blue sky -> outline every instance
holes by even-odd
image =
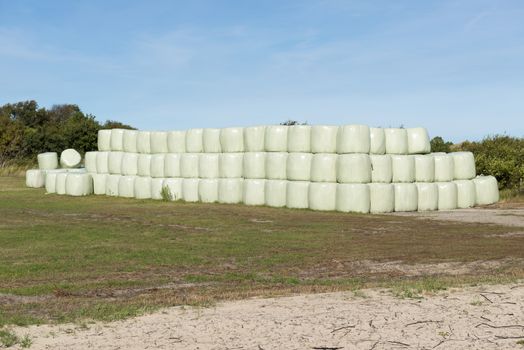
[[[478,139],[497,132],[524,137],[524,2],[519,0],[398,1],[249,1],[24,1],[0,0],[0,104],[31,99],[46,107],[60,103],[75,103],[101,121],[108,119],[123,121],[141,129],[158,130],[270,124],[292,119],[315,124],[341,124],[362,123],[374,126],[426,126],[432,136],[439,135],[454,141]]]

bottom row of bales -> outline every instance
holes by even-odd
[[[381,183],[359,184],[319,183],[300,181],[230,178],[210,179],[188,178],[158,178],[86,173],[74,168],[75,172],[55,171],[47,172],[45,179],[46,192],[78,196],[93,194],[130,198],[212,203],[242,203],[248,205],[266,205],[272,207],[283,207],[316,210],[367,213],[378,213],[416,211],[449,210],[496,203],[499,199],[497,180],[491,176],[480,176],[470,180],[458,180],[450,182],[426,183]]]

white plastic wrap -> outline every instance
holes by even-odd
[[[38,168],[44,170],[58,169],[58,156],[56,152],[44,152],[46,153],[42,153],[38,154],[37,158],[38,162]]]
[[[165,178],[152,178],[151,181],[151,198],[155,200],[161,200],[163,199],[162,192]]]
[[[217,128],[204,128],[203,131],[203,152],[208,153],[220,153],[221,149],[220,136],[221,130]]]
[[[108,174],[90,174],[92,175],[93,183],[93,193],[96,195],[105,195],[106,193],[106,183]]]
[[[55,193],[59,195],[65,195],[66,193],[66,180],[68,173],[66,172],[56,173]]]
[[[226,178],[222,179],[219,179],[218,200],[221,203],[229,203],[227,204],[241,203],[243,195],[243,179],[239,178]]]
[[[434,157],[431,155],[414,155],[415,167],[415,180],[418,182],[433,182],[435,174],[435,166]]]
[[[66,171],[57,169],[55,170],[48,170],[46,171],[45,180],[45,188],[47,193],[56,193],[56,177],[58,173],[63,173]]]
[[[123,151],[123,139],[124,129],[111,129],[111,151]]]
[[[394,210],[397,212],[402,212],[417,211],[418,207],[418,197],[417,186],[413,183],[394,183],[394,197],[395,205]]]
[[[151,199],[151,181],[152,179],[148,176],[139,176],[135,178],[134,191],[136,200],[137,199]]]
[[[168,153],[167,134],[167,132],[161,131],[153,131],[150,135],[150,145],[151,153],[155,154],[158,153]]]
[[[319,183],[311,182],[309,188],[308,198],[309,204],[309,209],[315,210],[328,211],[332,211],[336,209],[336,200],[337,184],[327,182]]]
[[[372,182],[377,183],[391,183],[392,179],[392,163],[391,156],[386,154],[382,155],[377,155],[373,154],[370,155],[371,167],[372,167],[371,176]]]
[[[350,153],[370,153],[370,128],[366,125],[346,125],[338,127],[337,144],[337,153],[341,154]]]
[[[266,180],[262,179],[247,179],[243,181],[243,196],[242,203],[249,205],[265,205],[265,184]]]
[[[498,184],[496,178],[492,176],[479,176],[472,180],[475,184],[476,198],[476,205],[487,205],[495,203],[499,201],[499,195]]]
[[[120,197],[129,198],[135,198],[134,187],[136,176],[128,175],[124,175],[126,176],[121,176],[119,179],[118,190],[118,194]]]
[[[267,180],[265,183],[265,205],[272,207],[282,207],[286,206],[286,199],[287,189],[286,189],[288,181],[284,180]]]
[[[218,185],[219,179],[201,179],[199,182],[198,193],[199,191],[199,201],[206,203],[211,203],[218,202]]]
[[[342,154],[338,156],[337,163],[337,181],[340,183],[367,183],[371,182],[372,176],[371,160],[369,154],[362,154],[355,153],[351,154]]]
[[[400,128],[387,128],[383,130],[385,134],[386,154],[408,154],[408,144],[407,133],[406,129]]]
[[[288,152],[303,152],[307,153],[311,152],[311,126],[307,125],[294,125],[289,127],[288,132],[288,141],[287,148]]]
[[[448,154],[432,154],[434,158],[435,166],[435,175],[434,182],[448,182],[453,180],[454,176],[454,164],[453,157]]]
[[[473,179],[476,175],[476,170],[475,161],[473,153],[469,152],[455,152],[448,154],[453,158],[454,164],[454,179],[459,180],[466,180]]]
[[[337,161],[338,155],[330,153],[318,153],[313,155],[311,167],[311,174],[310,178],[312,182],[337,182]]]
[[[99,152],[86,152],[84,156],[84,162],[86,170],[91,173],[96,173],[97,171],[97,153]]]
[[[198,202],[199,200],[199,185],[200,179],[196,178],[184,178],[182,184],[182,199],[187,202]]]
[[[469,208],[475,206],[476,202],[476,191],[474,182],[471,180],[456,180],[452,182],[454,182],[457,187],[457,207],[461,209]]]
[[[110,153],[105,151],[101,152],[97,152],[96,161],[97,173],[102,174],[104,174],[109,173],[108,162],[109,154]]]
[[[61,153],[60,158],[60,163],[63,168],[75,168],[79,166],[82,160],[80,153],[73,149],[66,149]]]
[[[415,181],[415,160],[414,156],[410,155],[391,155],[392,163],[392,175],[393,173],[392,182],[410,183]]]
[[[119,151],[111,151],[113,152],[109,152],[108,161],[108,169],[110,174],[121,174],[122,168],[122,161],[124,153]]]
[[[203,129],[199,128],[195,129],[189,129],[186,133],[186,142],[185,149],[186,147],[186,152],[191,153],[201,153],[203,150]]]
[[[73,173],[82,174],[87,173],[87,172],[85,168],[73,168],[69,169],[56,169],[59,170],[64,170],[68,173]]]
[[[251,127],[244,128],[244,148],[246,152],[261,152],[265,151],[265,126],[257,126]]]
[[[180,166],[180,162],[181,154],[179,153],[169,153],[165,155],[164,166],[164,171],[165,177],[181,177]]]
[[[395,193],[393,184],[379,183],[369,183],[370,195],[370,213],[386,213],[393,212],[395,205]]]
[[[243,153],[221,153],[219,159],[219,174],[221,178],[239,178],[243,177]]]
[[[40,188],[45,186],[45,182],[46,174],[45,170],[37,169],[31,169],[26,171],[26,185],[27,187],[36,188]]]
[[[419,127],[420,128],[410,128],[406,129],[407,131],[408,145],[408,154],[423,154],[430,153],[431,149],[429,136],[427,130]]]
[[[438,209],[438,187],[436,183],[424,182],[418,182],[416,183],[418,194],[418,211],[433,211]]]
[[[121,175],[115,175],[111,174],[106,176],[106,185],[105,194],[108,196],[117,196],[120,194],[118,193],[119,183]]]
[[[137,145],[138,131],[136,130],[124,130],[123,137],[123,151],[126,152],[133,153],[137,153]]]
[[[337,153],[337,142],[338,126],[327,126],[318,125],[312,126],[311,133],[311,153]]]
[[[243,156],[244,157],[243,162],[243,177],[247,179],[261,179],[265,178],[266,174],[265,168],[266,158],[266,152],[245,152]]]
[[[98,147],[98,151],[110,151],[111,149],[111,130],[109,129],[105,129],[103,130],[99,130],[98,133],[97,143]]]
[[[308,198],[309,192],[309,187],[310,181],[287,181],[286,202],[286,207],[290,208],[299,209],[305,209],[309,208],[309,202]]]
[[[147,131],[139,131],[137,135],[137,142],[136,144],[137,152],[141,154],[150,154],[151,152],[151,132]]]
[[[237,152],[244,152],[244,145],[243,128],[239,127],[232,127],[230,128],[224,128],[220,130],[220,143],[222,152],[232,153]]]
[[[82,174],[78,173],[68,173],[66,180],[66,194],[72,196],[82,196],[89,195],[93,193],[93,184],[91,175],[86,173]]]
[[[266,161],[265,165],[266,177],[267,179],[278,180],[282,179],[282,180],[286,179],[287,166],[287,162],[288,152],[270,152],[266,154]]]
[[[203,153],[199,155],[199,168],[198,172],[200,178],[211,178],[211,179],[219,177],[219,159],[220,155],[217,153]]]
[[[199,153],[182,153],[180,160],[180,169],[181,177],[186,178],[199,178]]]
[[[131,176],[133,176],[138,174],[138,162],[139,154],[137,153],[123,153],[122,160],[121,171],[122,175]]]
[[[386,145],[384,129],[382,128],[370,128],[370,153],[373,154],[377,154],[381,155],[386,153]]]
[[[438,210],[452,210],[457,208],[458,199],[457,192],[457,185],[452,182],[437,182],[438,190]]]
[[[168,149],[169,153],[182,153],[186,152],[186,131],[169,131],[167,134],[167,141]]]
[[[337,184],[336,206],[336,210],[343,212],[369,213],[370,209],[370,192],[368,184]]]
[[[137,174],[140,176],[148,177],[152,174],[150,174],[151,166],[151,160],[152,156],[149,154],[139,154],[138,156],[138,160],[137,167],[138,165]]]
[[[286,172],[288,180],[299,181],[309,181],[311,174],[311,167],[313,155],[312,153],[289,153],[287,160],[287,168]]]
[[[279,125],[274,125],[270,126],[266,126],[265,131],[265,150],[269,152],[286,152],[287,150],[288,130],[289,126]]]
[[[154,154],[151,156],[150,169],[150,176],[153,178],[163,178],[165,173],[164,172],[165,154],[160,154],[156,153],[158,154]]]
[[[177,201],[182,199],[182,187],[183,179],[181,178],[166,178],[163,183],[163,187],[165,187],[169,194],[170,200],[173,201]]]

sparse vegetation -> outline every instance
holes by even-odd
[[[32,341],[28,335],[21,338],[14,333],[8,329],[0,329],[0,347],[9,348],[18,345],[22,348],[28,348],[32,345]]]
[[[168,186],[163,186],[161,190],[161,196],[163,201],[171,201],[173,200],[173,196]]]

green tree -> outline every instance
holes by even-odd
[[[432,152],[445,152],[447,153],[451,151],[451,146],[454,144],[451,142],[445,142],[443,138],[439,136],[432,138],[430,142]]]

